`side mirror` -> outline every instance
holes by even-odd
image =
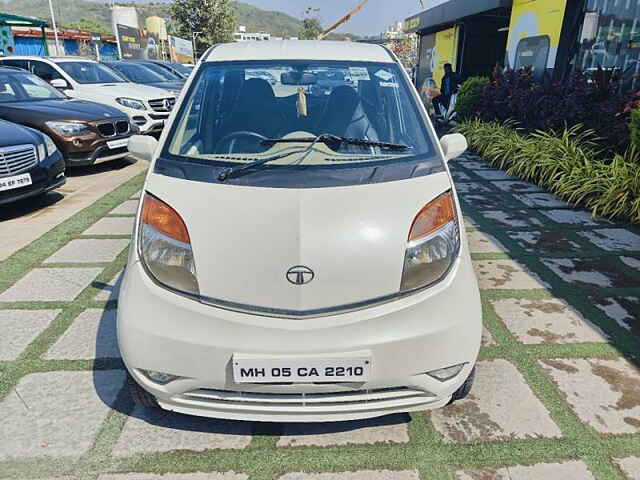
[[[65,79],[57,78],[59,79],[54,79],[50,81],[51,86],[52,86],[57,89],[66,89],[70,88],[68,83]]]
[[[457,133],[443,136],[440,140],[441,145],[444,152],[445,158],[445,162],[456,158],[463,154],[468,148],[468,143],[464,135]]]
[[[143,160],[152,161],[154,154],[158,145],[158,141],[154,137],[143,135],[134,135],[129,138],[128,147],[129,152],[134,156]]]

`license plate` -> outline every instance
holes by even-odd
[[[233,361],[234,382],[239,383],[301,383],[324,382],[336,383],[343,382],[367,382],[370,375],[371,359],[370,355],[360,355],[337,357],[324,357],[306,356],[294,357],[261,356],[234,354]]]
[[[116,149],[127,146],[128,142],[128,138],[124,139],[122,139],[110,141],[107,142],[107,146],[111,149]]]
[[[0,178],[0,191],[4,191],[18,188],[30,185],[32,184],[31,174],[26,173],[22,174],[4,178]]]

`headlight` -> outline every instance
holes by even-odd
[[[179,291],[192,294],[199,294],[199,287],[197,279],[194,258],[187,229],[180,215],[168,205],[153,196],[146,194],[143,201],[139,232],[139,243],[142,260],[150,274],[160,283]]]
[[[139,110],[145,110],[146,108],[143,102],[139,100],[123,97],[119,98],[115,100],[120,104],[126,107]]]
[[[37,147],[38,157],[39,161],[43,161],[46,159],[47,155],[46,151],[46,147],[44,143],[41,143],[37,145]]]
[[[84,134],[90,131],[89,127],[86,125],[78,123],[68,122],[48,121],[50,122],[45,122],[47,126],[59,134],[63,136],[72,136]]]
[[[414,220],[410,233],[405,255],[403,274],[401,284],[401,291],[408,291],[428,286],[438,281],[446,274],[457,257],[460,246],[460,236],[453,197],[451,193],[447,192],[423,207]]]
[[[45,144],[38,144],[38,157],[41,162],[46,158],[54,154],[58,150],[56,145],[50,137],[44,133],[40,132],[42,135]]]

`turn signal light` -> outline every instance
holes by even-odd
[[[453,197],[451,191],[443,194],[426,205],[421,209],[415,218],[411,227],[408,240],[410,242],[421,238],[427,236],[456,219],[455,207]]]
[[[159,232],[175,240],[186,244],[190,244],[190,239],[188,231],[184,222],[178,213],[170,206],[149,194],[145,194],[142,210],[141,221],[145,224],[153,228]]]

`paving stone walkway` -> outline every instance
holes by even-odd
[[[181,480],[264,480],[571,479],[640,479],[640,228],[590,216],[533,185],[496,170],[472,153],[450,163],[464,212],[468,239],[482,294],[485,326],[476,383],[469,398],[438,411],[387,417],[365,421],[306,425],[216,421],[135,407],[124,385],[124,373],[116,342],[115,319],[119,285],[142,183],[140,175],[0,263],[0,479]]]

